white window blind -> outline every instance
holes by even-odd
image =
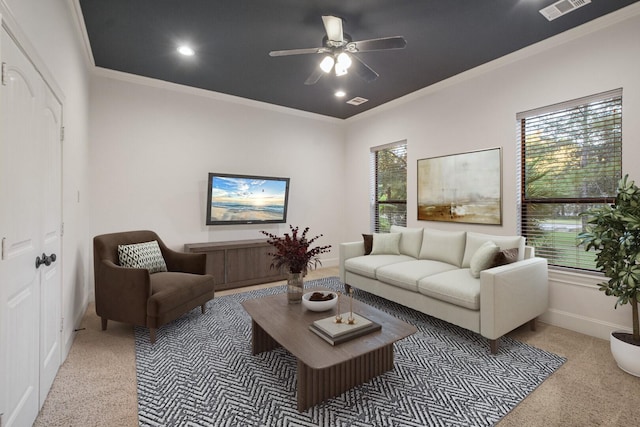
[[[530,245],[536,247],[536,255],[547,258],[550,265],[595,271],[594,254],[577,245],[577,235],[584,230],[587,220],[581,213],[595,206],[612,203],[615,198],[618,181],[622,173],[622,89],[604,93],[518,114],[520,129],[520,216],[519,221],[520,231]]]
[[[370,190],[371,200],[371,231],[376,232],[388,232],[391,225],[406,226],[407,210],[406,206],[407,192],[407,144],[405,140],[395,143],[371,148],[370,160],[371,176],[371,186]]]

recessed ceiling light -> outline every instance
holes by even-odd
[[[178,50],[179,53],[185,56],[192,56],[195,54],[194,50],[190,47],[186,45],[181,45],[183,46],[179,46],[177,50]]]
[[[334,95],[337,97],[342,97],[346,96],[346,92],[342,91],[343,90],[339,90],[337,91],[336,91]]]

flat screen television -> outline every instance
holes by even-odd
[[[208,182],[206,224],[211,225],[286,223],[288,200],[289,178],[213,173],[208,173]]]

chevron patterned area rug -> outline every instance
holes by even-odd
[[[355,297],[417,326],[417,333],[395,344],[395,369],[304,412],[296,410],[296,360],[283,349],[251,356],[251,320],[240,304],[244,300],[286,291],[284,286],[215,298],[208,303],[206,315],[198,308],[159,330],[156,345],[150,345],[147,328],[135,328],[139,422],[141,426],[344,426],[490,426],[496,423],[565,362],[564,358],[507,338],[501,339],[499,355],[490,356],[486,339],[476,334],[364,292],[356,290]],[[337,290],[342,289],[339,278],[334,277],[306,282],[305,287],[323,286]]]

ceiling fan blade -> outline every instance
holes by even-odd
[[[347,49],[350,51],[356,51],[358,52],[380,50],[397,49],[402,49],[406,47],[406,40],[401,36],[393,36],[395,37],[390,37],[366,40],[352,42],[347,45]]]
[[[312,48],[292,49],[286,50],[270,51],[268,55],[274,57],[306,54],[323,53],[327,51],[327,49],[322,47],[318,48]]]
[[[322,16],[323,24],[324,24],[328,40],[342,43],[344,39],[343,40],[343,36],[342,19],[338,17],[332,16]]]
[[[319,81],[323,74],[325,74],[323,70],[318,66],[314,70],[304,83],[306,85],[313,85]]]
[[[377,79],[377,77],[380,75],[377,73],[355,55],[350,55],[354,60],[352,64],[350,69],[354,71],[362,78],[369,83]]]

